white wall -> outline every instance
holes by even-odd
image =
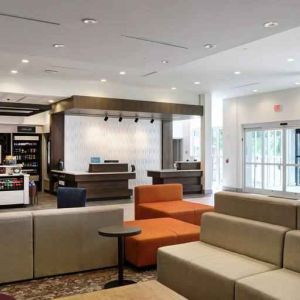
[[[121,123],[116,119],[110,119],[105,123],[103,118],[86,116],[65,116],[65,168],[70,171],[72,170],[87,171],[91,156],[100,156],[102,161],[106,159],[115,159],[125,163],[134,164],[136,167],[137,180],[130,180],[131,187],[137,184],[144,184],[151,183],[151,178],[147,177],[146,170],[161,169],[161,122],[156,120],[152,125],[148,120],[140,120],[137,124],[131,119],[124,119]]]
[[[202,182],[205,193],[211,193],[212,191],[213,166],[212,149],[212,95],[208,93],[200,96],[200,102],[202,106],[203,104],[204,110],[204,115],[201,119],[201,167],[204,172],[204,176],[202,178]]]
[[[300,120],[300,89],[296,88],[268,93],[251,95],[237,98],[225,99],[223,105],[223,119],[224,141],[224,178],[223,183],[224,187],[235,188],[242,188],[242,160],[243,150],[242,139],[243,133],[242,126],[248,124],[289,121],[294,120]],[[274,104],[282,104],[282,112],[274,112],[273,108]],[[226,159],[229,159],[229,163],[226,163]]]

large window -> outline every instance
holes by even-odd
[[[192,161],[196,160],[199,161],[201,156],[201,150],[200,146],[201,146],[200,142],[201,136],[200,132],[201,126],[201,121],[199,117],[191,119],[183,120],[177,120],[173,121],[173,162],[180,161]]]
[[[300,193],[300,129],[296,128],[269,128],[265,129],[245,129],[244,170],[244,189],[248,191],[276,194],[295,193]]]
[[[223,133],[223,129],[218,127],[214,127],[216,128],[212,128],[212,150],[213,170],[213,189],[216,191],[221,189],[223,181]]]

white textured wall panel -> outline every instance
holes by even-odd
[[[110,119],[105,123],[102,117],[78,116],[65,116],[65,169],[69,171],[87,171],[91,156],[100,156],[102,162],[106,159],[116,159],[122,162],[136,165],[136,170],[137,180],[131,180],[131,187],[137,184],[142,184],[151,183],[151,179],[147,177],[146,171],[150,169],[161,169],[161,121],[156,121],[151,125],[149,120],[140,120],[136,124],[133,120],[125,119],[121,122],[116,119]]]

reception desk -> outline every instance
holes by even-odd
[[[152,184],[156,184],[179,183],[183,185],[183,190],[184,194],[189,194],[202,193],[202,189],[201,178],[203,174],[203,170],[187,170],[167,169],[161,170],[149,170],[147,173],[148,177],[152,177]]]
[[[104,171],[100,172],[88,172],[66,171],[52,170],[51,173],[52,180],[57,187],[62,186],[69,187],[73,187],[86,188],[87,192],[87,200],[108,199],[121,199],[128,198],[132,195],[132,191],[129,187],[129,180],[137,178],[135,172],[121,171],[118,170],[122,169],[112,165],[106,164],[99,164],[99,166],[90,166],[89,170],[101,169]],[[117,170],[110,172],[109,168]],[[55,193],[55,186],[54,191]]]

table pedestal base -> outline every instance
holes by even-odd
[[[104,289],[107,289],[117,287],[128,285],[136,283],[135,281],[129,280],[124,280],[120,282],[119,280],[114,280],[109,282],[104,285]]]

